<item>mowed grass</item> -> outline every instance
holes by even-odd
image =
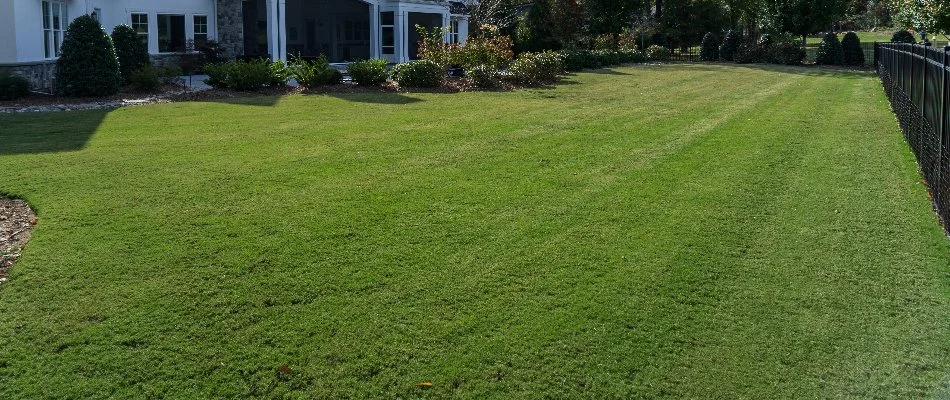
[[[950,363],[949,247],[877,80],[871,73],[823,72],[818,69],[713,65],[658,65],[583,72],[552,88],[487,93],[302,95],[128,108],[113,111],[0,116],[0,190],[28,199],[39,211],[39,223],[23,257],[0,288],[0,398],[739,398],[938,397],[946,393]]]

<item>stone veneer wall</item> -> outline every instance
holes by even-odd
[[[217,40],[224,50],[226,57],[232,58],[243,55],[244,51],[243,12],[243,0],[216,0],[217,8]]]
[[[52,92],[53,86],[55,67],[55,61],[50,60],[48,61],[43,61],[23,63],[5,64],[0,64],[0,74],[7,74],[21,76],[31,83],[31,90],[45,92]]]

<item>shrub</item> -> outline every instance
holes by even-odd
[[[448,27],[434,27],[430,33],[425,27],[417,24],[415,28],[420,38],[418,45],[419,45],[418,58],[422,60],[426,60],[434,62],[439,65],[444,69],[449,65],[453,47],[449,46],[444,43],[444,39],[448,33]]]
[[[513,43],[510,37],[506,36],[497,36],[485,35],[487,36],[470,37],[463,45],[451,48],[450,63],[469,69],[478,65],[482,65],[497,69],[510,62],[514,58],[513,47]]]
[[[122,77],[125,82],[130,82],[133,74],[150,64],[150,60],[147,45],[141,39],[133,28],[127,25],[117,25],[114,29],[111,36],[113,41],[120,68],[120,72]]]
[[[646,49],[645,53],[646,57],[649,61],[662,62],[669,61],[671,56],[671,52],[668,48],[658,45],[652,45]]]
[[[566,51],[562,51],[562,55],[565,63],[565,69],[569,71],[579,71],[586,68],[596,68],[600,67],[600,64],[590,51],[586,50],[568,50]]]
[[[916,43],[916,39],[914,35],[910,32],[906,30],[900,30],[902,31],[897,31],[892,35],[891,42],[904,43]]]
[[[159,71],[150,65],[145,65],[131,73],[129,77],[129,82],[135,90],[150,92],[156,90],[160,85]]]
[[[393,78],[400,86],[405,87],[428,88],[440,86],[445,76],[445,69],[440,66],[436,63],[430,60],[418,60],[398,65],[394,68],[393,74]]]
[[[204,83],[215,88],[227,88],[227,77],[230,66],[230,62],[221,62],[219,63],[210,63],[205,65],[203,69],[208,78],[204,79]]]
[[[611,66],[620,64],[620,56],[618,52],[614,50],[604,49],[592,51],[592,55],[597,61],[600,66]]]
[[[466,79],[472,86],[480,88],[490,88],[498,86],[500,79],[500,72],[496,69],[490,66],[484,65],[479,65],[466,70]]]
[[[334,85],[342,83],[342,73],[338,70],[330,66],[328,60],[324,55],[320,55],[318,58],[310,61],[298,58],[292,62],[292,74],[299,84],[307,88],[311,88],[323,85]]]
[[[723,61],[735,61],[738,50],[742,40],[742,36],[740,32],[733,30],[729,30],[724,38],[722,43],[719,48],[719,58]]]
[[[843,60],[845,65],[860,66],[864,65],[865,59],[864,51],[862,49],[860,40],[855,32],[847,32],[841,42],[841,45],[843,53]]]
[[[98,21],[88,15],[77,17],[70,25],[63,40],[60,57],[56,62],[56,78],[57,89],[60,94],[71,96],[107,96],[117,93],[122,81],[119,64],[113,43]]]
[[[618,51],[619,58],[621,63],[641,63],[646,61],[646,57],[643,52],[633,48],[629,49],[622,49]]]
[[[219,42],[212,40],[198,40],[193,42],[192,46],[194,50],[202,54],[204,64],[211,63],[216,63],[224,61],[225,50],[224,49]]]
[[[26,79],[19,76],[3,74],[0,74],[0,101],[6,101],[19,99],[25,97],[29,94],[30,84]]]
[[[785,65],[798,65],[802,63],[806,56],[806,52],[800,45],[793,43],[779,43],[771,47],[769,61],[773,63]]]
[[[700,58],[701,61],[715,61],[719,60],[719,48],[720,44],[716,35],[711,32],[705,34],[701,43]]]
[[[775,41],[772,35],[768,34],[762,34],[757,43],[758,45],[767,47],[771,46],[775,44]]]
[[[519,55],[509,68],[512,78],[517,81],[524,84],[534,84],[544,82],[554,81],[563,70],[564,66],[564,57],[559,53],[548,51],[538,53],[534,53],[526,52]]]
[[[823,38],[816,52],[816,64],[833,65],[842,65],[844,62],[844,56],[841,44],[834,32],[828,32]]]
[[[269,64],[270,74],[270,81],[268,85],[278,87],[286,86],[291,77],[292,71],[288,64],[281,60],[277,60]]]
[[[769,50],[771,46],[748,43],[744,43],[740,45],[735,57],[735,63],[761,63],[768,62],[770,58]]]
[[[372,59],[353,62],[348,65],[348,72],[352,78],[358,85],[367,86],[377,86],[385,82],[387,78],[386,66],[388,64],[386,60],[378,59]]]

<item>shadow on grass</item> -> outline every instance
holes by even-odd
[[[583,71],[596,74],[611,75],[615,75],[626,76],[631,74],[619,71],[612,68],[601,68],[597,69],[593,69]]]
[[[305,94],[305,96],[317,96],[324,95],[329,96],[343,100],[353,102],[375,104],[381,104],[402,105],[422,102],[423,100],[417,98],[406,96],[402,94],[393,92],[371,92],[367,93],[323,93]]]
[[[91,110],[85,111],[38,113],[0,114],[0,155],[31,154],[77,151],[85,147],[89,140],[99,127],[111,110]]]

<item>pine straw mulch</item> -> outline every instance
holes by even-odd
[[[22,250],[31,237],[31,233],[37,221],[35,214],[30,206],[24,200],[0,197],[0,282],[4,281],[8,270],[19,257]]]

